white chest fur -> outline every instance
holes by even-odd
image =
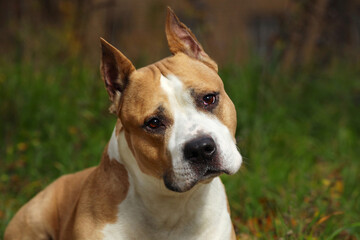
[[[231,229],[231,223],[229,214],[226,207],[226,200],[222,184],[219,178],[215,178],[211,184],[200,186],[206,188],[200,193],[195,193],[188,199],[183,199],[180,197],[176,199],[158,198],[159,202],[150,207],[142,200],[132,187],[127,197],[118,207],[118,218],[116,223],[106,225],[103,231],[104,239],[108,240],[113,239],[193,239],[230,239]]]

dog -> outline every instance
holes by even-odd
[[[226,93],[215,62],[210,58],[191,31],[180,21],[172,10],[168,7],[166,21],[166,36],[172,56],[138,69],[118,50],[101,38],[102,58],[100,68],[102,78],[111,101],[110,111],[117,115],[117,121],[111,137],[104,151],[99,165],[73,174],[62,176],[39,193],[19,210],[9,224],[5,233],[5,240],[18,239],[153,239],[236,239],[230,216],[228,203],[224,187],[219,177],[222,173],[233,174],[237,172],[243,160],[235,144],[236,112],[234,105]]]

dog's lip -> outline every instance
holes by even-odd
[[[206,176],[218,174],[222,172],[223,171],[218,170],[214,170],[211,169],[207,170],[204,174],[204,176]]]
[[[214,178],[219,176],[224,173],[229,174],[229,170],[219,167],[221,166],[214,166],[209,165],[204,167],[204,166],[197,169],[196,177],[192,179],[189,180],[191,180],[188,185],[184,188],[180,188],[177,183],[172,180],[171,176],[171,172],[167,172],[163,177],[164,183],[167,188],[172,191],[177,192],[185,192],[189,190],[199,183],[208,183],[208,181],[210,181]]]
[[[208,169],[204,172],[203,176],[202,180],[203,180],[215,177],[221,175],[222,173],[226,173],[227,172],[221,169]]]

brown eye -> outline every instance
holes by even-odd
[[[147,126],[152,129],[155,129],[161,126],[162,125],[161,121],[157,118],[153,118],[149,120],[146,124],[146,126]]]
[[[216,101],[216,96],[213,94],[207,94],[209,95],[205,95],[203,98],[203,104],[206,106],[214,104]]]

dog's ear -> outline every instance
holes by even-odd
[[[110,112],[117,113],[118,109],[119,100],[121,93],[125,88],[128,82],[129,75],[135,70],[135,68],[129,59],[128,59],[117,49],[102,38],[100,38],[101,43],[102,55],[101,61],[100,68],[101,75],[104,82],[112,104],[110,108]]]
[[[203,49],[201,45],[198,41],[195,36],[188,27],[180,21],[171,8],[167,6],[167,11],[166,26],[165,30],[168,43],[171,52],[174,54],[181,52],[193,58],[197,59],[201,61],[205,64],[212,68],[217,72],[218,68],[217,64],[209,57]]]

